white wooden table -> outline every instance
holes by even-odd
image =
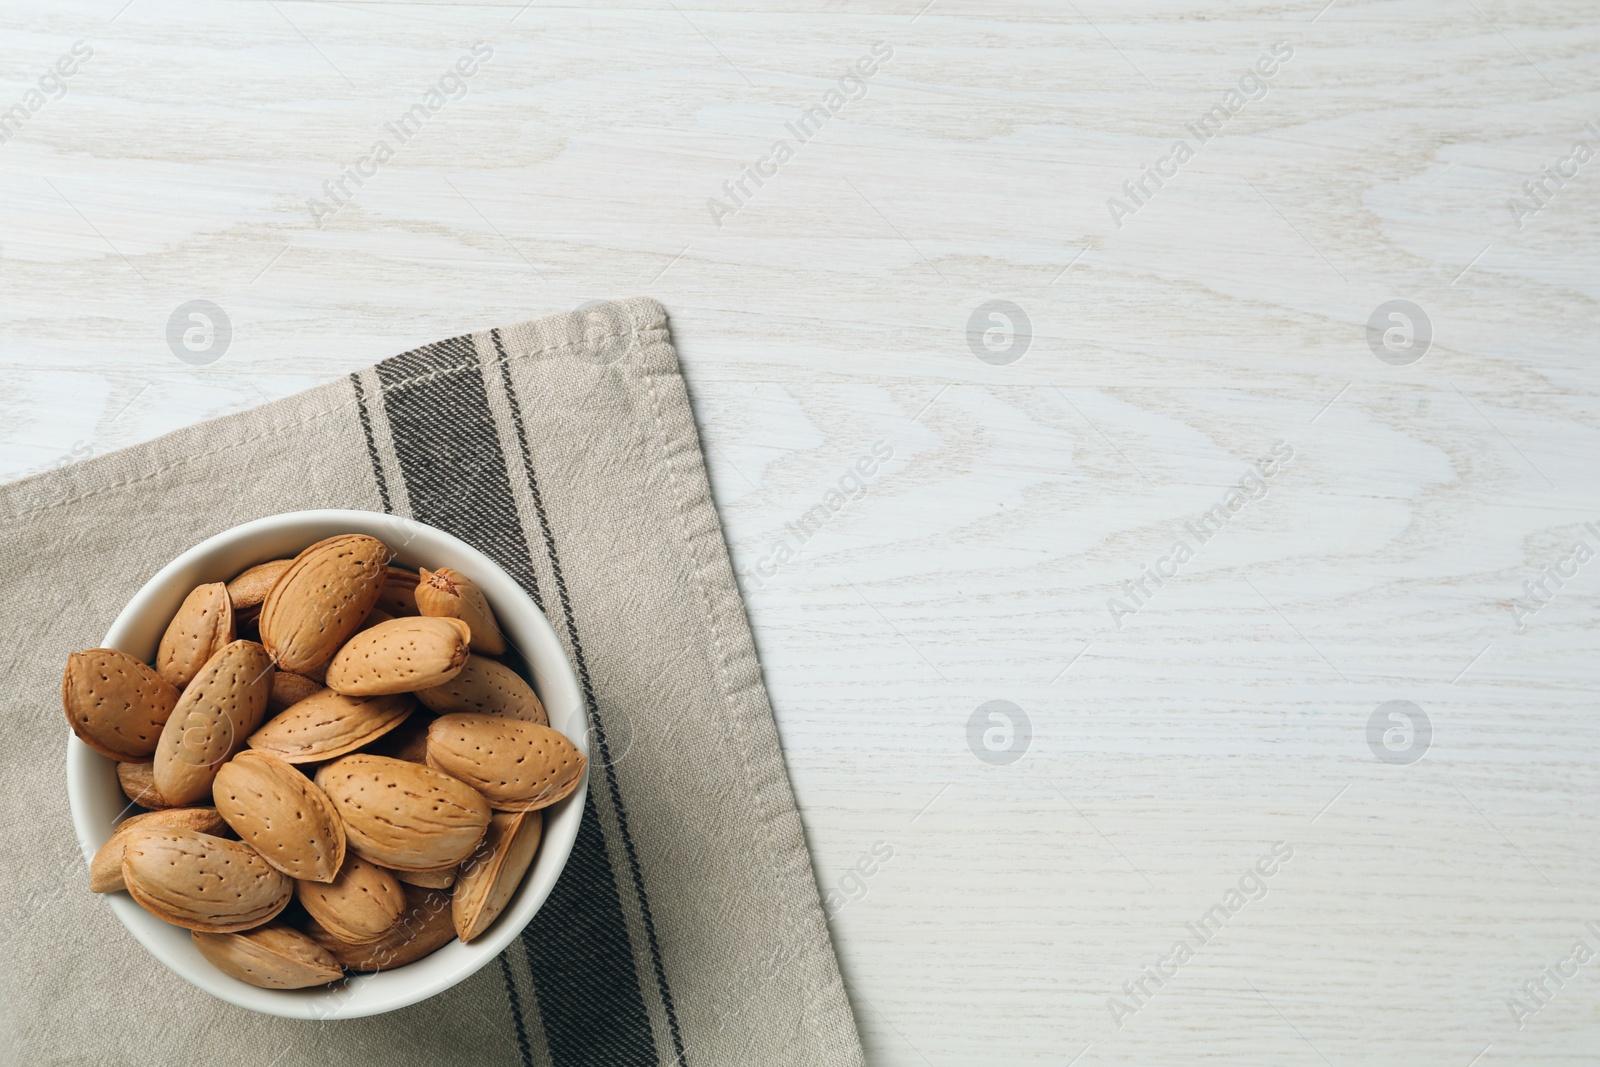
[[[1600,14],[1591,3],[1437,0],[1116,5],[1100,0],[886,0],[880,3],[567,5],[17,0],[5,7],[0,108],[24,108],[0,154],[0,476],[18,476],[300,390],[419,343],[620,295],[652,294],[668,306],[697,411],[870,1062],[885,1064],[1502,1064],[1591,1062],[1600,1043],[1600,959],[1572,960],[1576,941],[1600,954],[1596,617],[1600,546],[1598,333],[1600,161],[1573,156],[1576,140],[1600,152]],[[219,359],[191,366],[168,344],[169,318],[192,299],[219,305],[233,332]],[[850,501],[801,544],[793,526],[843,480]],[[401,139],[388,129],[444,79],[446,92]],[[446,77],[480,40],[493,52],[458,83]],[[1276,446],[1293,454],[1256,483],[1251,468]],[[1027,318],[975,316],[990,301],[1009,301]],[[1377,708],[1409,700],[1412,729]],[[870,477],[847,477],[882,442]]]

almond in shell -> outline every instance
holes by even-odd
[[[259,614],[259,609],[276,581],[293,563],[293,559],[280,559],[256,565],[241,573],[225,586],[236,617],[253,618]]]
[[[431,572],[422,568],[415,595],[418,608],[422,615],[436,617],[455,617],[467,623],[471,631],[470,644],[474,652],[490,655],[501,655],[507,650],[506,642],[485,596],[471,579],[450,567]]]
[[[405,909],[403,889],[393,873],[351,854],[328,884],[303,881],[296,882],[296,897],[306,910],[321,926],[340,940],[354,945],[369,944],[383,938],[400,919]]]
[[[357,753],[338,759],[319,768],[315,781],[332,802],[344,822],[349,848],[375,864],[397,870],[432,870],[460,862],[473,852],[489,821],[490,806],[481,794],[458,779],[425,766],[396,759]]]
[[[387,546],[373,537],[352,534],[333,537],[314,544],[301,553],[276,581],[263,602],[259,622],[262,641],[276,664],[302,675],[326,663],[374,607],[386,577]]]
[[[145,808],[155,810],[175,807],[162,796],[155,787],[153,762],[149,761],[118,762],[117,771],[119,783],[128,799]]]
[[[313,883],[332,883],[345,859],[346,841],[343,825],[331,802],[313,782],[293,766],[274,756],[255,751],[243,751],[222,766],[213,785],[213,797],[223,820],[246,842],[252,845],[269,864],[291,877]]]
[[[293,705],[304,699],[324,690],[324,686],[317,680],[288,671],[274,670],[272,682],[272,690],[269,699],[269,711],[280,711]]]
[[[391,621],[394,617],[384,611],[380,608],[374,608],[361,623],[357,631],[358,632],[368,629],[383,622]]]
[[[464,622],[452,618],[406,617],[393,619],[356,634],[340,648],[329,665],[325,681],[331,690],[353,696],[365,696],[407,693],[444,684],[461,672],[468,657],[469,628]]]
[[[221,582],[199,585],[190,592],[163,634],[157,651],[156,670],[180,691],[189,684],[213,655],[235,639],[235,617],[225,586]]]
[[[249,845],[186,829],[142,827],[128,831],[124,847],[123,880],[133,900],[160,919],[193,930],[215,933],[235,932],[261,925],[279,914],[293,896],[293,881],[267,863]]]
[[[225,828],[225,823],[215,808],[205,807],[175,808],[135,815],[119,824],[109,839],[96,853],[90,865],[90,890],[97,893],[119,891],[125,888],[122,876],[122,862],[128,833],[141,827],[181,828],[214,835]]]
[[[405,694],[371,697],[351,697],[326,689],[321,689],[267,721],[247,739],[251,749],[272,754],[289,763],[317,762],[336,758],[372,742],[403,722],[416,706],[414,700]]]
[[[343,969],[333,956],[309,937],[281,922],[275,922],[239,933],[192,933],[194,944],[202,956],[224,973],[255,986],[273,989],[299,989],[328,984],[343,977]]]
[[[400,881],[409,885],[435,889],[448,889],[455,883],[459,867],[453,865],[431,871],[394,871],[395,875]]]
[[[389,757],[426,765],[427,728],[433,717],[420,709],[393,730],[387,733],[366,749],[371,754]]]
[[[150,757],[179,699],[179,691],[146,664],[116,649],[94,649],[70,654],[62,682],[62,702],[69,724],[79,739],[100,754],[119,761],[138,761]]]
[[[385,580],[376,607],[394,618],[419,615],[416,592],[420,580],[418,572],[391,565],[386,568]]]
[[[416,698],[431,710],[443,714],[465,712],[495,715],[548,725],[548,716],[540,701],[530,686],[512,669],[497,661],[475,654],[470,656],[461,672],[442,685],[418,691]]]
[[[484,795],[497,810],[533,811],[554,804],[571,794],[583,776],[587,759],[562,733],[541,724],[481,714],[452,714],[439,717],[429,727],[427,765],[461,780]]]
[[[402,919],[381,939],[369,945],[354,945],[340,940],[313,920],[305,928],[306,934],[327,951],[343,966],[355,971],[380,971],[407,965],[432,953],[455,938],[450,894],[414,886],[404,886],[406,906]]]
[[[543,814],[539,811],[524,812],[497,812],[492,818],[484,839],[472,857],[461,865],[452,900],[453,922],[457,934],[463,942],[471,941],[488,929],[509,901],[532,863],[542,835]]]
[[[220,767],[242,747],[264,717],[271,688],[272,664],[263,646],[251,642],[235,641],[212,657],[185,691],[162,730],[154,761],[154,782],[161,796],[176,805],[192,804],[206,796]]]

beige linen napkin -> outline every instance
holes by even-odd
[[[602,1065],[859,1064],[861,1051],[828,934],[754,647],[711,497],[695,425],[660,305],[640,298],[431,344],[304,394],[0,488],[0,787],[4,953],[0,958],[0,1056],[16,1063],[201,1065],[410,1064]],[[88,890],[85,861],[68,816],[64,776],[67,729],[59,704],[59,676],[69,651],[96,646],[121,606],[164,563],[207,536],[259,516],[331,506],[395,512],[447,530],[483,550],[520,582],[546,613],[578,671],[593,723],[591,783],[579,839],[557,889],[522,937],[497,962],[450,991],[409,1009],[367,1019],[314,1023],[260,1016],[212,998],[156,964]]]

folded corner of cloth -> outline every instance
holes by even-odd
[[[0,566],[1,661],[16,668],[2,704],[12,741],[4,750],[0,798],[43,815],[0,828],[12,862],[1,876],[7,899],[53,909],[51,923],[9,923],[0,1038],[31,1060],[170,1062],[224,1055],[233,1063],[324,1063],[350,1041],[386,1064],[457,1062],[548,1064],[860,1064],[861,1046],[834,954],[741,597],[712,499],[699,438],[661,304],[639,297],[427,344],[299,395],[0,487],[0,524],[9,550]],[[406,515],[468,541],[507,571],[545,612],[581,678],[592,725],[591,784],[573,856],[544,907],[501,959],[445,993],[399,1012],[308,1031],[296,1024],[234,1009],[170,975],[125,933],[79,875],[62,771],[66,734],[53,704],[66,654],[97,645],[117,612],[152,574],[196,542],[252,518],[331,506]],[[40,832],[62,839],[37,861]]]

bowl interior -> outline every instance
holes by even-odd
[[[510,644],[521,653],[552,724],[588,754],[587,722],[578,681],[553,630],[531,599],[487,556],[455,537],[409,519],[372,512],[327,510],[285,514],[254,521],[224,532],[187,551],[153,577],[126,606],[107,633],[104,644],[151,662],[165,627],[189,591],[198,584],[227,580],[253,564],[292,556],[321,539],[343,533],[365,533],[386,541],[401,566],[454,567],[481,586]],[[514,940],[549,895],[567,860],[577,833],[588,783],[586,777],[571,797],[545,810],[545,827],[535,862],[505,910],[487,932],[470,944],[455,941],[417,962],[390,971],[352,977],[329,988],[290,991],[262,989],[227,976],[204,960],[194,947],[189,932],[156,919],[121,892],[104,895],[107,903],[138,941],[171,970],[198,987],[241,1007],[284,1017],[318,1019],[352,1018],[389,1011],[418,1002],[458,983],[491,961]],[[69,735],[68,790],[75,829],[87,861],[109,837],[116,824],[133,810],[116,779],[115,764]]]

